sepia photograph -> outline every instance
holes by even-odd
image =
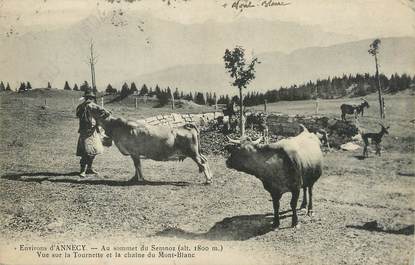
[[[119,264],[185,265],[360,264],[410,265],[415,263],[415,52],[415,2],[410,0],[35,0],[0,0],[0,265]]]

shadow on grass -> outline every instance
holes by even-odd
[[[385,229],[378,225],[377,221],[372,221],[366,223],[362,225],[349,225],[345,226],[348,228],[352,228],[361,230],[365,230],[373,232],[381,232],[390,234],[403,235],[413,235],[414,233],[414,225],[409,225],[405,227],[398,229]]]
[[[353,157],[359,160],[364,160],[366,157],[362,155],[357,155],[353,156]]]
[[[69,172],[65,173],[49,172],[32,172],[30,173],[6,174],[0,178],[16,181],[29,182],[35,182],[40,183],[44,181],[63,183],[94,185],[121,186],[164,186],[168,185],[173,186],[187,186],[191,184],[187,182],[173,181],[148,181],[138,182],[130,180],[115,180],[101,179],[94,177],[79,178],[79,172]]]
[[[231,241],[235,240],[242,241],[265,234],[273,230],[272,228],[273,214],[269,213],[270,214],[244,215],[226,218],[216,224],[205,233],[196,233],[185,231],[179,228],[168,228],[155,234],[154,236],[168,237],[172,237],[186,239],[193,239],[216,240]],[[283,215],[292,211],[281,212],[280,220],[290,217],[292,215]],[[286,228],[278,228],[282,230]]]

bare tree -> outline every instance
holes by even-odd
[[[92,40],[91,39],[90,48],[90,57],[88,61],[88,62],[90,66],[91,72],[92,89],[95,93],[97,91],[96,84],[95,69],[95,65],[97,62],[97,58],[94,54],[94,45]]]
[[[381,119],[382,119],[386,116],[384,116],[383,105],[384,104],[381,91],[381,88],[379,76],[378,63],[377,55],[379,52],[379,46],[381,42],[380,39],[375,39],[370,45],[370,49],[367,51],[375,58],[376,72],[376,85],[377,87],[379,100],[380,114]]]

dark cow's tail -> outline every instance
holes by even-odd
[[[212,174],[209,167],[206,157],[201,153],[200,132],[197,126],[193,124],[188,124],[184,125],[184,129],[190,130],[194,129],[196,131],[195,140],[197,145],[197,149],[195,154],[194,155],[196,156],[191,158],[198,164],[199,168],[199,172],[204,173],[206,178],[206,182],[204,183],[208,184],[212,182]]]

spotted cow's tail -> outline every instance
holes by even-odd
[[[197,126],[196,125],[191,123],[188,123],[184,125],[184,128],[189,130],[191,129],[195,129],[198,134],[199,134],[199,130]]]
[[[201,152],[200,135],[200,131],[198,127],[194,124],[190,123],[184,125],[184,128],[189,130],[194,129],[195,129],[197,134],[196,135],[196,139],[197,137],[196,141],[198,145],[198,150],[199,154]]]

